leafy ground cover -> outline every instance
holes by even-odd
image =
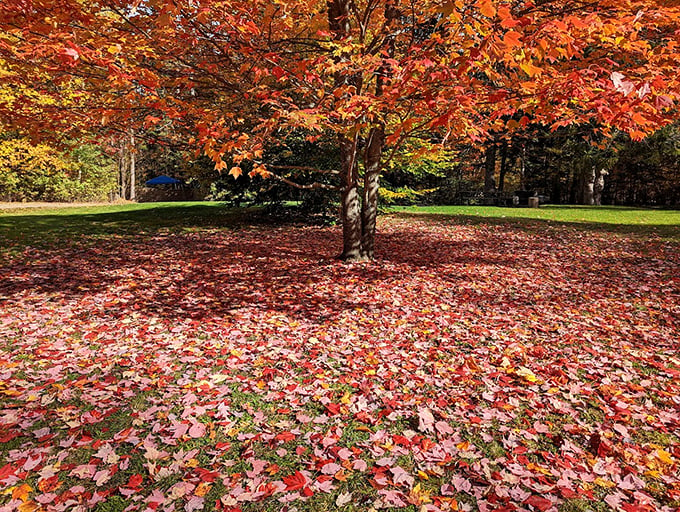
[[[523,220],[501,214],[488,219],[460,209],[461,216],[402,213],[381,218],[378,262],[346,265],[332,259],[339,228],[263,225],[236,212],[198,205],[78,211],[18,211],[0,215],[0,236],[5,240],[0,259],[0,511],[121,510],[406,510],[671,511],[680,506],[680,356],[680,249],[676,226],[622,228],[602,222]]]

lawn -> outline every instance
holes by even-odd
[[[411,208],[380,218],[376,263],[344,264],[332,258],[339,246],[340,228],[269,222],[257,211],[228,210],[217,204],[183,204],[0,211],[0,511],[81,510],[238,511],[404,510],[671,511],[680,506],[680,222],[678,211],[578,208],[505,209],[472,207]]]

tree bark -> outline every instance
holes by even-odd
[[[508,146],[506,141],[503,141],[501,147],[501,161],[498,187],[498,191],[502,193],[504,189],[504,185],[505,177],[507,171],[508,151]]]
[[[486,149],[485,162],[484,197],[492,197],[496,190],[495,176],[496,160],[496,156],[497,150],[495,142],[491,141]]]
[[[358,179],[358,150],[356,141],[342,135],[339,138],[342,171],[341,176],[342,181],[341,204],[341,218],[343,229],[343,249],[340,258],[349,261],[357,261],[362,259],[361,245],[362,241],[362,225]]]
[[[583,180],[582,199],[584,205],[594,205],[594,188],[596,176],[595,166],[587,170]]]
[[[135,143],[135,138],[134,133],[132,130],[130,133],[130,198],[131,201],[136,201],[136,166]]]
[[[370,132],[364,157],[365,168],[362,211],[362,241],[361,246],[362,258],[367,259],[373,259],[374,255],[376,224],[378,209],[378,198],[380,182],[381,159],[384,142],[384,127],[374,127]]]
[[[343,227],[343,250],[340,257],[347,261],[359,261],[374,258],[374,253],[378,198],[380,182],[381,160],[385,137],[383,123],[380,121],[370,129],[363,154],[364,171],[363,188],[363,198],[359,193],[359,162],[360,154],[358,140],[359,123],[339,137],[341,164],[341,219]],[[329,28],[335,40],[340,40],[351,34],[350,13],[353,6],[353,0],[327,0]],[[337,88],[349,85],[353,86],[351,94],[361,94],[364,84],[362,74],[351,72],[337,72],[333,80]],[[389,73],[388,65],[384,65],[375,76],[375,95],[381,97],[385,78]],[[385,8],[385,29],[399,16],[399,11],[388,4]],[[393,38],[385,38],[389,54],[393,49]],[[340,62],[348,57],[341,55],[335,58]]]
[[[600,206],[602,205],[602,194],[604,189],[605,183],[605,177],[609,174],[608,171],[600,167],[596,170],[596,174],[594,184],[594,192],[593,197],[595,205]]]
[[[126,175],[127,159],[124,147],[121,147],[119,151],[118,167],[119,189],[119,194],[121,199],[126,200],[126,181],[127,183]]]
[[[362,229],[360,197],[359,195],[358,144],[357,136],[350,137],[345,133],[340,133],[338,137],[341,165],[341,200],[340,217],[343,229],[343,249],[339,257],[344,260],[351,261],[357,261],[361,259],[361,249]],[[327,0],[328,20],[330,30],[335,40],[340,40],[347,36],[351,29],[349,18],[350,10],[350,0]],[[339,88],[355,81],[360,81],[360,77],[354,77],[350,74],[342,72],[337,72],[334,77],[335,87]],[[336,56],[336,61],[342,61],[346,56]],[[357,92],[360,84],[356,82]]]

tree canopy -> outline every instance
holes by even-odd
[[[275,177],[297,186],[328,187],[325,182],[301,185],[289,173],[308,169],[281,169],[264,161],[264,148],[287,133],[302,130],[311,138],[332,132],[338,139],[340,169],[318,169],[340,175],[344,232],[343,255],[349,259],[372,258],[379,173],[404,141],[413,136],[444,144],[465,138],[482,142],[492,134],[514,132],[533,122],[553,128],[576,123],[594,123],[604,135],[617,128],[639,139],[668,123],[676,113],[679,88],[677,70],[680,9],[675,2],[652,0],[617,0],[431,1],[408,3],[397,0],[276,0],[232,1],[197,0],[149,1],[9,0],[0,7],[0,55],[7,91],[0,99],[0,115],[5,122],[38,132],[48,127],[70,132],[95,129],[121,130],[151,128],[199,148],[215,162],[216,167],[238,177],[246,160],[251,174]]]

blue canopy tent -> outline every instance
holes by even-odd
[[[161,175],[156,177],[145,182],[145,186],[164,185],[178,185],[182,183],[181,181],[165,175]]]

